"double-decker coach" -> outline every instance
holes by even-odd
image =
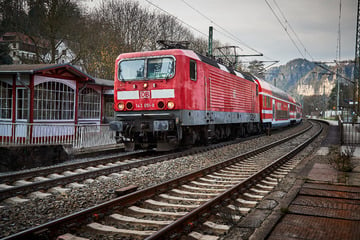
[[[258,78],[256,80],[259,86],[259,99],[261,116],[261,120],[264,128],[268,129],[271,128],[286,126],[300,122],[302,117],[302,110],[301,105],[297,103],[293,97],[286,93],[282,90]]]

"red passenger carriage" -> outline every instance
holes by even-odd
[[[302,117],[302,110],[301,105],[296,102],[291,96],[280,89],[260,79],[255,79],[259,85],[259,99],[260,103],[261,119],[262,123],[265,128],[272,128],[277,127],[286,126],[300,122]]]

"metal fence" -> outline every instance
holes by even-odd
[[[356,146],[360,146],[360,123],[358,122],[344,121],[341,119],[339,119],[340,137],[341,145],[347,145]]]
[[[4,123],[0,123],[0,145],[14,146],[15,145],[55,145],[59,144],[64,145],[69,145],[75,148],[82,148],[102,145],[115,144],[115,132],[109,130],[109,124],[100,124],[102,125],[94,124],[59,124],[37,123]]]

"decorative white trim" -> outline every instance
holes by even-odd
[[[137,99],[139,99],[139,91],[137,90],[133,91],[118,91],[117,94],[117,99],[120,100]]]
[[[113,89],[109,90],[111,89],[107,90],[102,90],[104,91],[101,93],[105,94],[112,95],[114,94],[114,90]]]
[[[39,76],[35,75],[34,78],[34,86],[38,85],[45,82],[59,82],[63,84],[68,86],[73,89],[76,90],[76,81],[72,80],[63,79],[59,78],[55,78],[49,77]]]
[[[262,95],[270,97],[273,99],[279,100],[286,103],[297,106],[296,104],[280,98],[276,97],[272,95],[266,94],[268,93],[260,92],[259,91],[259,95]]]
[[[265,114],[273,114],[273,111],[271,110],[264,110],[263,108],[262,113]]]
[[[173,98],[175,97],[175,93],[174,89],[162,89],[160,90],[151,90],[151,97],[152,99],[165,98]]]

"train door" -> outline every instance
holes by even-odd
[[[206,123],[210,123],[214,120],[212,111],[210,109],[210,101],[211,93],[210,95],[211,89],[211,78],[210,78],[208,73],[209,69],[206,69],[204,65],[202,63],[201,66],[201,71],[202,75],[201,75],[204,82],[204,97],[205,115],[204,120],[205,118]]]
[[[276,110],[275,99],[273,99],[272,102],[272,114],[273,118],[272,121],[275,121],[276,119]]]
[[[288,104],[287,109],[287,119],[291,120],[291,108],[290,104]]]

